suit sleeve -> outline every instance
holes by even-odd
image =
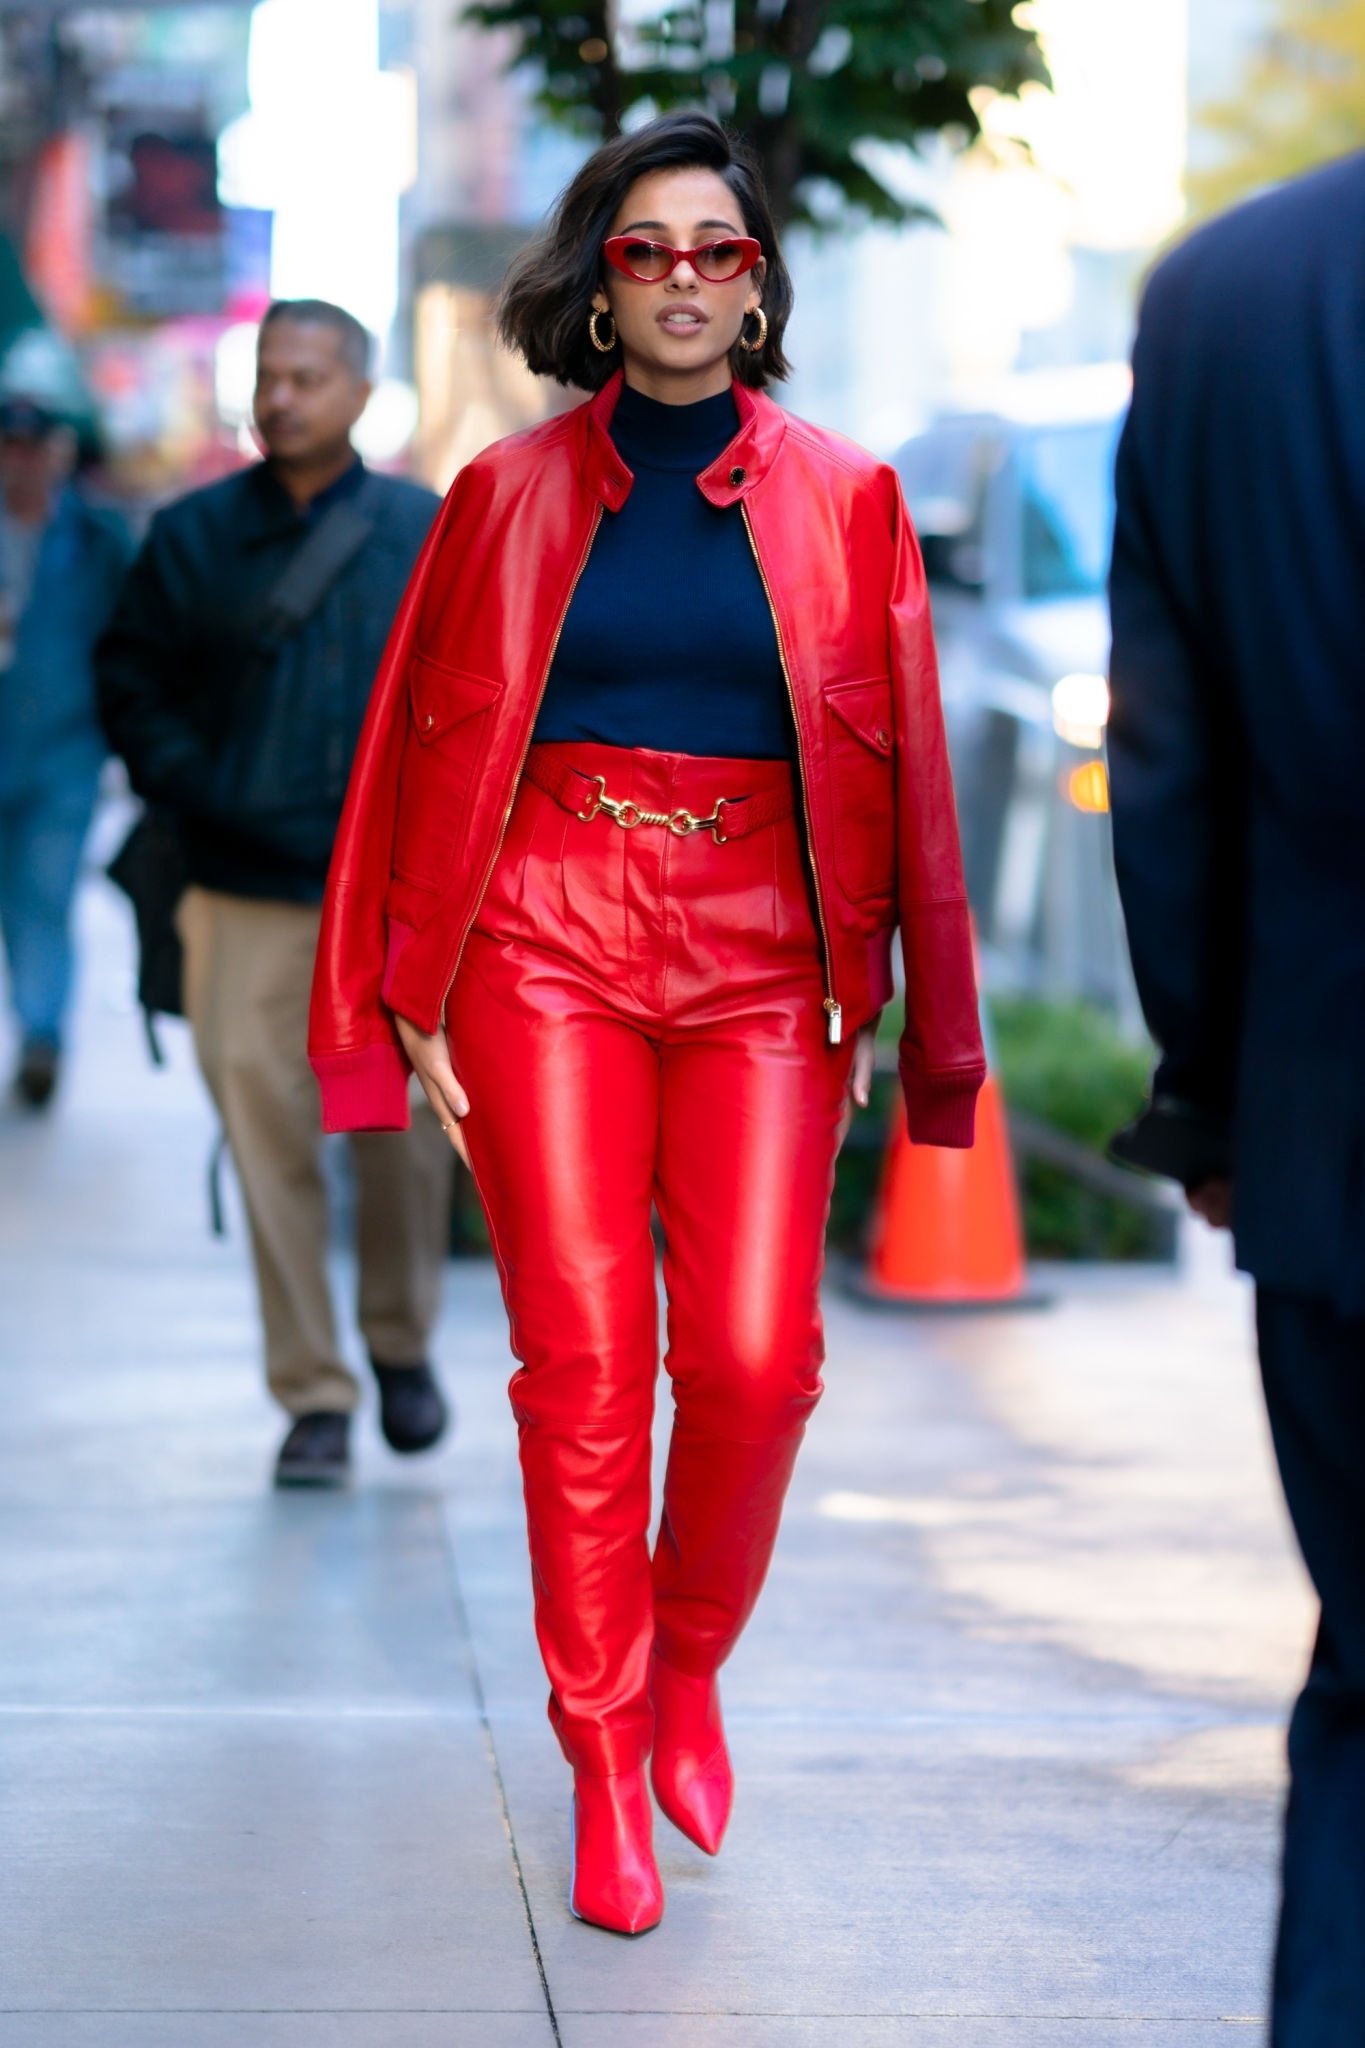
[[[1176,595],[1170,567],[1163,558],[1162,531],[1152,473],[1153,429],[1168,412],[1147,374],[1149,349],[1141,337],[1135,355],[1134,397],[1116,465],[1116,527],[1110,581],[1113,634],[1108,745],[1115,864],[1134,973],[1145,1016],[1161,1055],[1154,1086],[1220,1115],[1229,1112],[1233,1095],[1240,985],[1243,846],[1237,720],[1200,647],[1195,627]]]
[[[899,1068],[911,1137],[917,1142],[967,1148],[973,1143],[975,1102],[986,1071],[979,1016],[970,919],[964,883],[956,808],[946,742],[928,596],[922,564],[898,482],[892,477],[895,540],[890,615],[893,689],[898,726],[897,775],[899,917],[905,977],[905,1025],[899,1048]]]
[[[368,705],[329,870],[311,997],[308,1053],[321,1088],[325,1130],[400,1130],[408,1127],[408,1066],[390,1013],[380,997],[387,952],[385,902],[389,887],[400,769],[408,721],[410,669],[421,611],[468,472],[459,477],[429,532],[397,611]]]

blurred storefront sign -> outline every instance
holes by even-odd
[[[219,138],[220,192],[232,205],[271,212],[274,221],[269,284],[274,297],[322,297],[344,306],[381,339],[387,337],[399,303],[399,201],[416,179],[416,84],[410,67],[381,68],[378,0],[262,0],[252,14],[248,66],[249,107]]]
[[[242,459],[214,407],[212,365],[222,327],[265,304],[270,224],[258,214],[242,219],[224,206],[218,191],[217,135],[245,104],[248,5],[9,7],[0,0],[0,84],[3,88],[5,145],[0,151],[0,205],[17,230],[26,277],[49,329],[68,343],[78,395],[67,410],[99,419],[98,443],[117,493],[152,499],[221,473]]]
[[[83,5],[77,9],[70,0],[0,0],[0,15],[23,15],[40,19],[58,17],[76,12],[118,15],[123,13],[187,12],[183,0],[101,0],[98,9]],[[235,7],[248,9],[254,0],[212,0],[213,5],[225,9]]]
[[[400,200],[416,179],[417,96],[413,69],[402,61],[404,9],[387,0],[205,0],[205,4],[15,6],[0,0],[0,215],[18,223],[23,269],[44,318],[76,347],[101,418],[116,489],[151,499],[207,479],[257,454],[249,424],[255,326],[272,297],[322,297],[346,306],[377,336],[381,369],[400,304]],[[405,376],[384,372],[357,438],[371,461],[401,460],[417,427],[417,393]],[[32,318],[32,301],[24,301],[12,327]],[[408,369],[405,338],[395,367]]]
[[[79,333],[88,325],[92,312],[94,207],[92,192],[93,150],[90,135],[75,130],[53,136],[43,145],[33,170],[33,187],[25,245],[25,269],[31,286],[54,323],[68,334]]]
[[[216,142],[193,113],[169,121],[161,110],[127,105],[108,109],[105,142],[110,161],[121,173],[107,208],[104,280],[126,311],[142,318],[222,311],[226,288],[224,218],[217,192]]]

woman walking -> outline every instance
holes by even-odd
[[[478,1179],[507,1299],[539,1642],[551,1683],[550,1716],[574,1773],[572,1911],[625,1934],[655,1926],[663,1910],[645,1768],[665,1816],[709,1854],[719,1849],[734,1790],[715,1680],[759,1596],[804,1424],[821,1392],[818,1287],[833,1166],[851,1095],[865,1101],[875,1016],[891,994],[890,939],[900,923],[908,995],[900,1068],[914,1137],[967,1146],[983,1071],[966,907],[922,571],[894,474],[857,449],[784,415],[762,388],[787,372],[781,343],[792,294],[755,168],[714,120],[688,111],[606,144],[582,169],[503,289],[501,330],[534,370],[596,393],[586,405],[487,449],[458,476],[409,589],[370,708],[332,869],[314,992],[312,1051],[330,1129],[401,1127],[410,1065]],[[658,1541],[650,1558],[650,1435],[659,1356],[651,1208],[661,1217],[674,1416]]]

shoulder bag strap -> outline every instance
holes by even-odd
[[[357,554],[374,530],[371,483],[367,477],[358,493],[331,506],[295,552],[266,598],[259,628],[260,637],[270,649],[311,617],[339,574]]]

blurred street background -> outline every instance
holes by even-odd
[[[762,151],[797,283],[790,406],[897,461],[931,573],[972,903],[1022,1165],[1032,1248],[1059,1257],[1169,1252],[1169,1228],[1086,1164],[1140,1098],[1146,1052],[1111,878],[1104,765],[1110,464],[1127,394],[1126,356],[1143,272],[1187,223],[1365,136],[1365,8],[1359,0],[968,0],[900,9],[877,0],[700,0],[696,8],[581,0],[266,0],[258,4],[96,8],[0,0],[0,378],[37,390],[82,429],[85,492],[127,512],[136,535],[155,506],[258,457],[250,416],[256,324],[270,297],[324,296],[352,310],[379,342],[378,385],[356,440],[366,460],[445,489],[461,463],[489,441],[573,400],[496,345],[489,316],[501,272],[604,127],[690,95],[735,118]],[[846,1162],[834,1230],[851,1245],[872,1199],[885,1095]]]
[[[567,1783],[541,1710],[496,1283],[469,1183],[459,1186],[438,1360],[461,1415],[452,1447],[414,1467],[367,1442],[349,1495],[275,1496],[243,1224],[227,1164],[225,1235],[209,1232],[212,1114],[178,1021],[153,1068],[136,1005],[132,917],[102,872],[135,813],[120,771],[107,766],[77,901],[78,995],[63,1083],[48,1111],[0,1108],[0,1643],[0,2045],[33,2048],[565,2043],[658,2048],[1203,2044],[1259,2037],[1273,1906],[1285,1711],[1306,1657],[1310,1605],[1276,1490],[1256,1389],[1249,1294],[1221,1241],[1104,1153],[1141,1101],[1150,1063],[1112,881],[1104,757],[1110,473],[1143,274],[1192,221],[1365,138],[1365,0],[699,0],[664,11],[651,0],[304,0],[96,7],[0,0],[0,388],[35,394],[80,435],[82,491],[141,530],[157,506],[259,457],[250,421],[257,323],[272,297],[322,296],[355,313],[379,344],[378,383],[355,440],[367,462],[440,489],[487,442],[572,401],[499,348],[489,318],[501,273],[603,129],[689,97],[736,121],[763,151],[797,286],[785,404],[896,461],[926,553],[992,1041],[1038,1306],[961,1316],[897,1314],[857,1299],[892,1120],[888,1072],[841,1159],[833,1216],[829,1379],[767,1596],[726,1688],[742,1793],[731,1843],[714,1868],[670,1838],[664,1930],[629,1948],[566,1917]],[[344,1167],[336,1162],[337,1286],[349,1285]]]

